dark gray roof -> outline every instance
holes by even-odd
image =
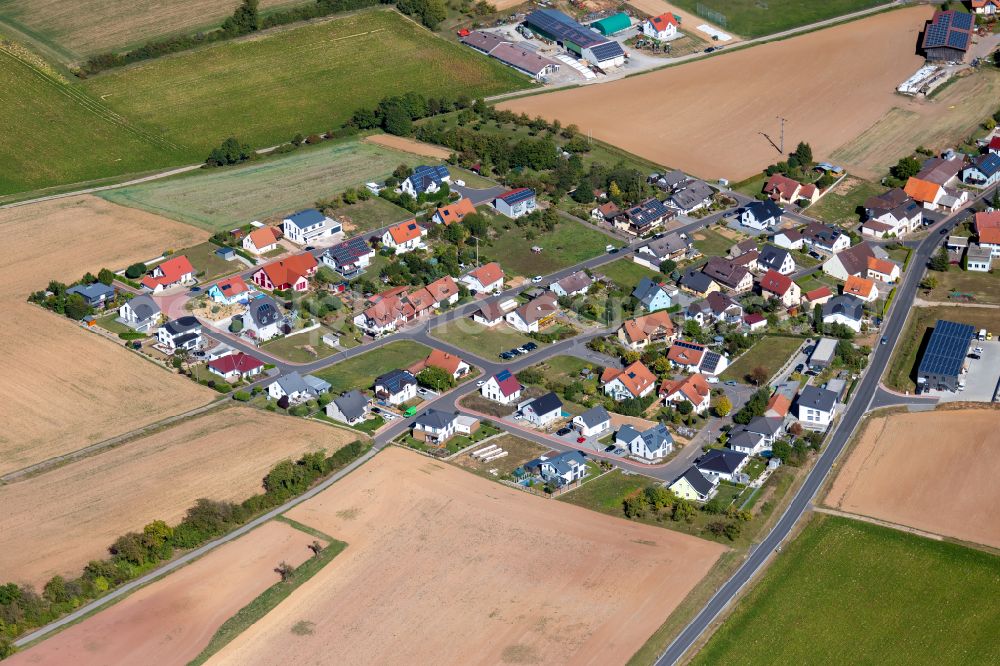
[[[770,245],[765,245],[761,249],[757,261],[760,266],[776,270],[777,271],[785,260],[790,255],[787,250]]]
[[[811,385],[807,385],[801,391],[797,399],[798,407],[807,407],[825,412],[832,412],[837,402],[837,393]]]
[[[354,420],[363,416],[367,407],[369,400],[359,390],[354,389],[334,399],[334,403],[343,415],[350,420]]]
[[[654,451],[660,448],[662,444],[673,444],[672,437],[664,424],[660,423],[653,426],[640,434],[645,443],[648,450]]]
[[[89,301],[100,299],[102,296],[106,298],[112,298],[115,291],[113,287],[104,284],[100,282],[96,282],[88,285],[77,285],[67,289],[67,293],[75,293],[80,295]]]
[[[974,329],[972,325],[943,320],[937,320],[920,363],[918,370],[918,376],[933,374],[951,376],[958,376],[974,335]]]
[[[639,283],[631,294],[638,299],[643,305],[648,306],[656,295],[664,289],[659,284],[645,276]]]
[[[677,207],[686,210],[694,207],[713,196],[714,191],[706,182],[699,180],[694,180],[689,183],[682,189],[672,194],[671,200]]]
[[[250,301],[247,311],[257,328],[261,328],[278,322],[281,317],[280,311],[276,302],[270,296],[262,295]]]
[[[701,458],[697,464],[698,470],[706,470],[720,473],[729,474],[735,473],[738,467],[747,456],[746,454],[728,449],[712,449]]]
[[[682,476],[700,495],[706,496],[712,491],[714,484],[702,474],[696,466],[691,466],[686,470]]]
[[[636,439],[641,437],[641,433],[636,428],[629,424],[625,424],[620,428],[616,434],[616,439],[619,440],[630,443]]]
[[[296,370],[290,373],[279,377],[276,382],[282,389],[288,395],[299,393],[312,393],[310,388],[303,378]]]
[[[159,313],[160,309],[156,303],[149,295],[141,294],[129,300],[128,303],[130,307],[136,314],[139,321],[143,321]]]
[[[444,429],[455,420],[458,412],[447,412],[435,409],[428,409],[416,418],[414,424],[425,428]]]
[[[525,24],[550,36],[561,42],[569,41],[577,45],[581,48],[589,48],[609,41],[604,37],[585,27],[563,12],[552,9],[539,9],[528,14],[524,20]]]
[[[772,199],[767,199],[763,201],[755,201],[751,202],[745,206],[744,210],[748,213],[755,219],[759,221],[763,221],[771,219],[779,219],[784,212]]]
[[[291,215],[286,219],[297,227],[302,228],[307,228],[314,225],[322,223],[325,217],[321,212],[315,209],[305,209]]]
[[[583,422],[586,427],[590,428],[610,420],[609,414],[603,405],[598,405],[582,413],[579,417]]]
[[[550,392],[531,401],[529,405],[536,414],[545,414],[562,408],[562,402],[554,392]]]
[[[660,260],[664,260],[674,253],[683,250],[687,250],[688,246],[687,242],[674,232],[661,238],[653,240],[639,248],[637,252],[651,255]]]
[[[661,221],[671,215],[671,211],[661,202],[655,198],[651,198],[643,202],[626,210],[625,213],[631,223],[638,228],[643,228]]]
[[[547,464],[552,466],[557,474],[561,475],[571,471],[574,462],[578,465],[582,465],[586,463],[586,455],[579,451],[574,450],[561,453],[555,456],[550,457],[545,460],[538,458],[525,463],[524,467],[528,469],[537,469],[543,464]]]
[[[401,392],[404,386],[411,385],[415,385],[417,382],[414,376],[408,371],[396,369],[382,375],[375,379],[375,386],[383,386],[389,393],[394,394]]]
[[[707,275],[697,268],[689,268],[683,275],[681,279],[681,284],[685,287],[695,292],[703,293],[709,289],[713,281],[711,277]]]
[[[701,371],[707,374],[715,374],[722,357],[718,352],[712,351],[706,351],[699,367]]]
[[[760,433],[751,431],[742,426],[739,426],[731,432],[728,441],[728,446],[732,448],[738,447],[747,448],[754,448],[760,443],[764,436]]]
[[[822,306],[823,316],[842,315],[859,322],[863,316],[863,301],[855,296],[848,294],[844,294],[833,297]]]
[[[769,417],[759,416],[752,419],[745,427],[748,431],[764,435],[774,436],[781,431],[783,424],[783,419],[776,417]]]
[[[171,336],[176,336],[202,327],[194,316],[183,316],[168,322],[163,326]]]

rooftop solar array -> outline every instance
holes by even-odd
[[[952,11],[937,12],[931,22],[927,26],[923,43],[924,49],[931,48],[947,47],[962,50],[967,50],[971,39],[972,19],[970,14]]]
[[[919,367],[918,376],[934,375],[957,376],[960,372],[974,334],[974,326],[939,319],[936,323]]]
[[[611,60],[618,57],[624,57],[624,52],[617,41],[609,41],[609,42],[592,47],[591,51],[596,59],[600,62]]]
[[[718,367],[721,357],[719,353],[712,351],[707,351],[702,361],[701,368],[704,371],[710,373],[714,373]]]
[[[704,346],[699,344],[689,342],[681,340],[674,343],[675,346],[696,351],[702,351],[704,348]]]
[[[580,24],[564,13],[556,10],[542,9],[531,12],[525,19],[525,23],[555,38],[560,42],[569,41],[584,49],[609,41],[607,39],[591,30]]]

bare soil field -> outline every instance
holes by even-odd
[[[835,27],[609,83],[502,102],[501,108],[576,124],[586,133],[660,164],[680,168],[705,178],[745,179],[782,157],[773,144],[779,143],[779,127],[775,115],[786,117],[785,134],[786,153],[801,140],[811,143],[816,159],[825,159],[831,152],[862,134],[902,100],[892,91],[924,62],[914,53],[918,35],[933,9],[923,6],[889,12]]]
[[[362,141],[414,154],[443,160],[448,158],[451,153],[448,149],[409,138],[385,134],[377,134],[365,138]]]
[[[1000,412],[990,409],[965,409],[901,414],[871,418],[824,499],[827,505],[842,511],[859,514],[937,534],[1000,548],[1000,521],[996,520],[996,507],[1000,502],[1000,486],[995,482],[1000,470],[1000,435],[997,431]]]
[[[25,301],[32,291],[44,288],[51,279],[73,281],[89,270],[95,274],[101,267],[118,268],[159,255],[164,249],[190,245],[206,240],[206,233],[152,214],[121,207],[88,195],[0,210],[0,233],[5,240],[5,258],[0,273],[5,288],[0,293],[4,314],[0,319],[0,355],[4,360],[4,376],[0,388],[0,401],[4,406],[4,427],[0,434],[0,473],[5,473],[115,436],[211,401],[217,394],[188,380],[168,372],[60,316]]]
[[[108,664],[148,664],[183,666],[197,656],[222,624],[279,579],[274,569],[282,560],[296,567],[311,555],[308,545],[316,538],[283,522],[271,521],[185,567],[141,589],[113,606],[10,658],[9,664],[97,666]]]
[[[681,24],[687,29],[703,37],[704,35],[696,30],[697,26],[706,24],[728,34],[734,38],[726,45],[736,44],[740,37],[727,28],[721,28],[710,21],[680,8],[663,0],[629,0],[628,4],[647,15],[654,16],[669,12],[681,18]]]
[[[244,665],[290,663],[333,664],[440,663],[624,663],[660,625],[722,553],[722,546],[670,531],[603,516],[569,504],[539,499],[401,449],[390,448],[334,486],[290,512],[288,516],[349,543],[344,553],[216,655],[210,663]],[[316,625],[312,635],[292,636],[292,627],[303,620]]]
[[[53,574],[76,574],[89,560],[106,556],[106,548],[123,532],[138,530],[156,518],[176,523],[197,498],[238,501],[262,490],[262,478],[277,462],[323,448],[331,452],[358,438],[357,434],[294,417],[281,416],[246,407],[233,407],[202,415],[101,454],[81,460],[30,479],[0,487],[0,503],[6,510],[0,518],[0,569],[8,580],[33,583],[38,590]]]
[[[57,54],[66,62],[74,62],[92,54],[139,44],[156,37],[216,27],[240,5],[239,0],[187,0],[183,2],[164,2],[160,0],[79,0],[72,2],[57,0],[13,0],[0,4],[0,26],[6,25],[27,36],[43,48]],[[304,0],[261,0],[259,8],[265,10],[284,5],[305,4]]]

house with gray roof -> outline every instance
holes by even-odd
[[[650,313],[670,308],[672,305],[672,297],[668,288],[654,281],[645,276],[639,283],[631,294],[637,299],[644,310]]]
[[[431,166],[423,165],[415,168],[410,176],[401,183],[400,190],[416,198],[421,194],[432,194],[438,192],[443,184],[451,182],[450,173],[444,165],[435,165]]]
[[[157,330],[157,342],[171,353],[178,349],[193,350],[201,346],[202,340],[202,326],[194,316],[184,316],[167,322]]]
[[[670,454],[673,450],[674,442],[671,435],[664,424],[660,423],[642,431],[628,424],[621,427],[615,436],[615,442],[617,446],[626,449],[633,456],[648,460],[659,460]]]
[[[797,267],[789,251],[766,243],[761,249],[756,261],[758,268],[762,271],[773,270],[782,275],[791,275],[796,271]]]
[[[838,394],[832,391],[807,384],[800,392],[795,403],[797,417],[802,426],[813,430],[824,431],[832,422],[838,398]]]
[[[302,376],[296,370],[288,374],[280,376],[267,387],[269,397],[276,400],[287,396],[290,405],[304,402],[330,390],[330,384],[319,378],[309,375]]]
[[[593,279],[588,274],[583,271],[576,271],[568,276],[551,284],[548,288],[559,297],[572,297],[585,294],[593,283]]]
[[[240,316],[245,332],[256,340],[262,342],[270,339],[280,334],[283,317],[276,301],[270,296],[262,294],[248,302],[245,313]]]
[[[864,315],[863,302],[860,298],[850,294],[842,294],[829,299],[822,307],[823,324],[842,324],[856,332],[860,332]]]
[[[699,471],[708,478],[733,482],[737,481],[737,476],[749,461],[749,457],[744,453],[729,449],[712,449],[699,459],[696,465]]]
[[[399,405],[416,397],[417,381],[413,374],[407,371],[396,369],[377,377],[374,385],[375,397],[379,400],[391,405]]]
[[[637,248],[633,256],[634,262],[658,272],[662,263],[668,259],[678,262],[686,257],[691,248],[691,244],[688,240],[682,239],[678,233],[670,233],[660,238],[656,238]]]
[[[90,307],[104,307],[106,303],[115,299],[115,290],[113,286],[106,285],[100,282],[96,282],[91,284],[72,286],[66,290],[66,294],[76,294],[82,297]]]
[[[543,456],[525,463],[524,468],[530,472],[538,475],[546,482],[554,481],[561,486],[583,479],[587,475],[586,454],[574,450],[561,453],[553,457]]]
[[[555,421],[561,416],[563,404],[553,391],[537,398],[523,402],[518,405],[518,411],[525,420],[534,425],[540,427],[544,427]]]
[[[704,502],[709,500],[715,495],[719,483],[716,477],[706,477],[696,466],[692,465],[679,477],[669,485],[669,489],[679,498],[693,501]]]
[[[720,290],[720,285],[710,276],[697,267],[687,268],[680,278],[680,285],[685,289],[699,295],[706,296],[711,292]]]
[[[356,388],[336,398],[326,406],[325,412],[328,417],[351,426],[357,425],[367,420],[370,416],[371,400]]]
[[[419,441],[438,447],[442,446],[452,437],[456,434],[457,421],[459,416],[458,412],[448,412],[436,409],[428,409],[418,416],[413,423],[412,436]]]
[[[142,294],[134,297],[118,308],[119,316],[118,321],[139,332],[147,332],[158,324],[161,318],[161,309],[149,294]]]
[[[287,240],[300,245],[315,242],[342,232],[342,224],[328,217],[318,210],[314,209],[305,209],[289,216],[283,220],[282,230]]]
[[[591,437],[598,436],[610,430],[611,426],[610,418],[609,414],[603,405],[597,405],[572,419],[572,426],[584,437]]]
[[[692,180],[673,193],[668,201],[669,205],[686,214],[699,210],[709,205],[716,191],[705,182],[700,180]]]

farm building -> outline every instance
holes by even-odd
[[[926,26],[921,43],[921,48],[928,61],[937,62],[959,62],[963,61],[972,41],[972,33],[974,28],[972,14],[950,10],[936,12]]]
[[[571,53],[603,69],[621,66],[624,62],[625,55],[620,44],[599,35],[560,11],[549,9],[540,9],[530,13],[524,20],[525,25],[541,37],[555,42]]]
[[[590,24],[591,29],[596,30],[601,34],[605,36],[611,36],[626,30],[631,27],[631,20],[629,16],[622,11],[613,15]]]
[[[511,67],[536,79],[539,79],[560,69],[559,63],[515,44],[494,33],[476,30],[460,39],[463,43],[492,57]]]
[[[932,389],[956,391],[970,345],[975,335],[974,326],[943,320],[937,320],[919,365],[917,375],[917,385]]]

